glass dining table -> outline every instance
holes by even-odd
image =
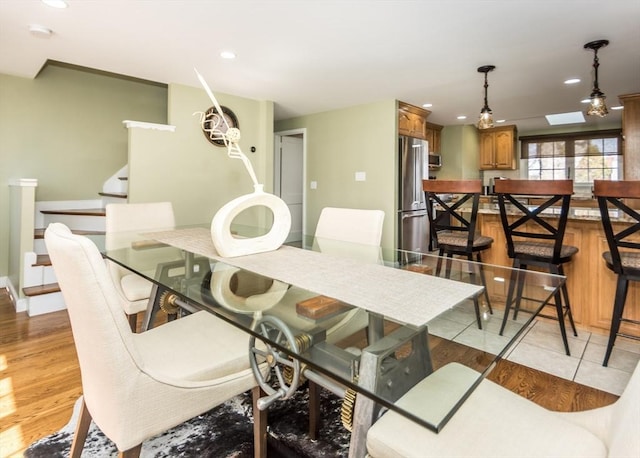
[[[295,395],[302,383],[309,383],[310,394],[322,387],[342,398],[341,421],[351,432],[349,457],[366,456],[366,431],[385,410],[394,411],[436,433],[442,430],[467,398],[525,330],[537,312],[558,292],[566,277],[438,256],[310,237],[270,252],[231,258],[220,258],[213,246],[208,226],[192,226],[137,233],[108,234],[104,257],[148,279],[154,285],[143,327],[152,326],[160,309],[172,317],[205,309],[249,334],[247,355],[260,389],[254,391],[254,411],[255,420],[256,456],[266,456],[266,412],[271,404]],[[503,334],[499,332],[509,287],[517,292],[516,316],[509,318]],[[310,434],[313,438],[319,427],[317,407],[310,396]],[[439,374],[455,365],[473,369],[453,372],[455,380],[442,383]],[[403,401],[404,395],[419,384],[422,390],[420,403]],[[234,230],[239,238],[260,235],[258,228],[239,227]]]

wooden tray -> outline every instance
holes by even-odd
[[[318,296],[302,301],[296,304],[296,310],[297,314],[314,320],[326,318],[333,316],[350,308],[349,306],[335,299],[325,296]]]

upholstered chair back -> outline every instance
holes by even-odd
[[[329,207],[325,207],[321,212],[316,229],[315,236],[317,237],[361,244],[380,246],[382,234],[382,229],[385,213],[381,210],[371,210]]]
[[[85,401],[94,418],[117,418],[117,412],[128,411],[118,403],[130,403],[131,399],[127,394],[135,379],[140,374],[135,362],[140,359],[133,341],[132,333],[115,291],[104,261],[95,244],[87,238],[75,236],[65,225],[58,223],[51,223],[45,232],[45,242],[60,286],[63,293],[72,326],[73,334],[81,370],[82,384]],[[110,431],[103,431],[108,435]]]
[[[314,249],[324,253],[347,257],[369,263],[382,263],[382,255],[380,246],[384,219],[384,212],[380,210],[372,210],[326,207],[322,211],[316,228],[314,244]]]

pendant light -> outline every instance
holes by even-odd
[[[493,117],[492,112],[488,105],[488,85],[487,74],[495,69],[496,67],[492,65],[486,65],[478,68],[477,71],[485,74],[484,81],[484,105],[481,111],[479,120],[477,125],[478,129],[485,129],[493,127],[494,125]]]
[[[593,63],[594,73],[594,83],[590,98],[590,104],[586,114],[589,115],[595,115],[601,117],[607,116],[608,112],[605,102],[606,97],[600,90],[598,84],[598,72],[599,62],[597,54],[599,49],[609,44],[609,40],[595,40],[584,45],[584,49],[590,49],[594,51],[594,59]]]

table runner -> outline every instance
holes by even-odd
[[[218,255],[212,243],[210,230],[199,227],[143,234],[154,240],[192,253],[197,254],[270,278],[330,297],[407,324],[421,326],[453,306],[480,293],[484,287],[377,264],[367,263],[353,259],[287,246],[283,246],[273,251],[231,258],[224,258]]]

